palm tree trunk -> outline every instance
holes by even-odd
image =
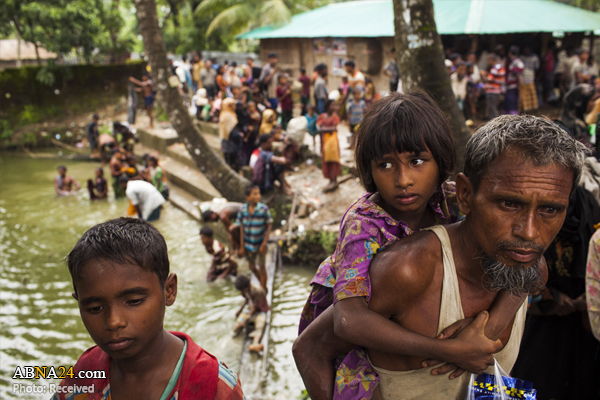
[[[394,0],[395,47],[399,66],[400,77],[404,93],[418,86],[427,91],[436,101],[442,110],[450,117],[455,139],[455,147],[457,155],[458,169],[462,168],[465,146],[470,136],[470,130],[466,127],[464,117],[455,99],[444,63],[443,47],[439,36],[437,32],[432,0]]]
[[[232,201],[245,201],[244,190],[249,182],[235,173],[207,143],[196,126],[184,105],[177,88],[170,87],[168,81],[170,75],[163,35],[158,23],[155,0],[135,0],[138,21],[145,49],[152,71],[155,87],[158,91],[160,104],[166,112],[172,125],[185,145],[192,158],[200,170],[223,196]]]

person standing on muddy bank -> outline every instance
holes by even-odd
[[[90,147],[91,154],[90,157],[92,158],[98,156],[98,140],[99,136],[98,127],[99,115],[94,113],[92,121],[88,125],[86,129],[87,131],[87,137]]]
[[[54,180],[54,184],[55,190],[58,196],[68,196],[73,194],[80,189],[79,183],[71,176],[67,175],[67,166],[61,165],[57,167],[58,174]]]
[[[247,203],[243,205],[241,210],[238,215],[238,224],[241,228],[240,247],[239,253],[240,257],[246,256],[250,269],[259,281],[263,289],[267,292],[266,254],[268,241],[273,221],[270,212],[269,207],[260,202],[261,196],[260,188],[256,185],[252,184],[246,188],[245,192]]]
[[[149,73],[144,73],[141,82],[133,77],[129,77],[129,80],[133,83],[141,87],[141,91],[143,92],[144,96],[144,100],[145,108],[149,117],[150,121],[149,128],[152,129],[153,127],[153,106],[155,98],[154,95],[153,82],[150,77]]]
[[[337,112],[339,107],[335,101],[331,100],[327,100],[325,104],[325,112],[319,115],[316,123],[321,137],[322,165],[322,171],[324,178],[329,179],[329,184],[322,191],[326,193],[336,190],[338,187],[337,178],[341,173],[339,141],[337,133],[337,127],[340,123],[340,118]]]

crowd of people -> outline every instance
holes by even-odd
[[[502,44],[496,46],[493,52],[483,51],[478,58],[476,53],[459,54],[450,49],[446,49],[446,67],[449,74],[454,95],[466,119],[470,121],[477,118],[488,120],[503,114],[516,115],[523,112],[528,113],[534,112],[544,105],[559,105],[559,99],[568,97],[570,91],[582,84],[592,85],[594,80],[598,75],[598,66],[590,55],[588,50],[583,48],[575,50],[571,47],[559,50],[555,42],[550,41],[544,54],[540,56],[532,52],[532,46],[525,46],[522,50],[516,45],[509,46],[508,52]]]
[[[108,198],[108,183],[104,177],[104,165],[108,163],[115,199],[127,197],[129,204],[127,216],[136,216],[147,221],[159,220],[162,206],[169,197],[169,189],[166,175],[160,164],[157,154],[144,154],[143,159],[144,165],[139,165],[133,152],[136,139],[135,134],[126,122],[114,121],[112,134],[105,133],[99,134],[99,114],[94,114],[86,129],[91,151],[91,156],[99,158],[101,166],[94,169],[94,177],[86,181],[90,200],[104,200]],[[55,190],[58,196],[66,196],[75,194],[80,188],[79,184],[73,177],[66,174],[67,168],[61,165],[57,168],[58,174],[54,181]]]
[[[327,192],[337,189],[337,179],[341,173],[339,140],[337,134],[339,122],[348,122],[350,130],[348,141],[353,149],[355,132],[371,103],[379,97],[371,79],[364,76],[352,59],[345,63],[346,76],[338,89],[330,93],[327,86],[328,68],[324,63],[315,67],[312,75],[308,76],[304,68],[300,68],[295,78],[280,70],[277,53],[269,53],[267,61],[262,68],[256,67],[253,58],[248,58],[246,64],[240,65],[226,61],[219,65],[216,60],[203,60],[200,53],[195,53],[190,64],[185,56],[182,61],[172,61],[172,74],[179,78],[180,90],[192,112],[198,119],[217,123],[222,152],[227,163],[236,171],[249,166],[252,170],[252,181],[265,193],[276,187],[288,195],[291,189],[285,180],[284,174],[299,157],[299,149],[303,144],[294,139],[294,132],[304,131],[311,135],[317,151],[317,135],[320,139],[318,148],[323,156],[323,175],[329,182],[323,189]],[[385,69],[391,74],[395,70],[390,63]]]
[[[480,374],[496,361],[506,372],[532,383],[541,399],[600,398],[595,382],[600,373],[600,240],[596,230],[600,221],[600,165],[589,132],[599,122],[600,82],[584,51],[575,51],[559,68],[553,43],[541,60],[527,49],[499,47],[477,60],[472,52],[465,57],[449,52],[446,64],[458,103],[469,120],[484,109],[490,121],[476,131],[466,146],[464,167],[453,182],[448,179],[456,169],[453,134],[441,109],[424,91],[401,94],[397,61],[393,57],[382,69],[390,80],[390,94],[379,100],[373,85],[350,59],[345,65],[347,75],[334,95],[327,90],[327,66],[318,64],[310,78],[303,69],[295,82],[279,70],[277,55],[272,52],[262,69],[252,65],[214,65],[196,54],[191,64],[185,60],[173,69],[199,118],[218,122],[223,156],[232,169],[253,168],[252,184],[245,189],[246,203],[213,202],[201,209],[204,222],[221,222],[229,237],[230,247],[218,241],[211,226],[200,229],[200,240],[212,259],[207,281],[235,276],[235,287],[245,299],[236,315],[235,332],[253,323],[251,351],[263,351],[260,343],[269,307],[267,299],[266,251],[272,224],[269,207],[261,202],[261,195],[277,187],[288,193],[284,172],[297,158],[298,146],[287,133],[294,127],[293,107],[300,108],[305,128],[314,138],[319,137],[323,176],[330,181],[324,191],[335,191],[341,170],[338,125],[347,120],[358,174],[366,192],[352,203],[342,218],[336,250],[319,266],[299,321],[299,335],[292,352],[310,397],[341,400],[404,397],[433,399],[464,398],[473,389],[469,373]],[[147,340],[136,350],[150,353],[155,365],[170,364],[178,372],[173,354],[198,361],[205,352],[186,335],[163,330],[164,306],[173,304],[178,280],[169,271],[165,241],[151,224],[122,218],[90,228],[67,258],[78,300],[114,307],[108,297],[129,286],[159,293],[161,301],[147,305],[154,333],[162,339],[162,348]],[[165,196],[164,174],[156,157],[149,156],[143,169],[122,147],[113,145],[110,167],[115,193],[128,196],[133,212],[147,222],[158,218]],[[127,370],[130,357],[121,357],[129,343],[102,341],[100,323],[85,325],[99,347],[83,355],[76,367],[102,369],[108,359]],[[202,379],[236,399],[242,397],[239,379],[221,363]],[[534,110],[554,97],[563,98],[562,122],[518,113]],[[79,186],[62,165],[54,184],[58,194],[70,194]],[[88,183],[97,198],[105,197],[107,185],[100,170]],[[245,257],[259,285],[253,285],[248,276],[238,274],[236,257]],[[110,244],[114,275],[110,277],[97,261]],[[139,241],[152,237],[152,257],[137,253]],[[101,317],[80,307],[84,323]],[[181,384],[166,391],[171,394],[187,390]],[[218,382],[229,381],[228,390]]]

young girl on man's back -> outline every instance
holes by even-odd
[[[334,304],[333,320],[336,335],[350,343],[410,355],[419,355],[445,361],[469,370],[485,357],[481,350],[495,348],[497,343],[481,335],[479,343],[468,343],[469,351],[453,352],[458,346],[451,346],[450,341],[442,341],[413,333],[369,310],[368,303],[371,293],[369,267],[374,255],[392,243],[421,229],[439,224],[451,224],[459,219],[454,183],[445,181],[455,166],[454,146],[452,133],[442,112],[428,95],[421,91],[406,95],[395,93],[375,103],[365,116],[357,134],[356,164],[363,185],[367,192],[353,203],[342,218],[337,246],[333,254],[322,263],[311,283],[313,288],[302,314],[300,324],[300,333],[329,306]],[[335,399],[370,399],[379,381],[362,348],[357,348],[346,355],[339,367],[335,379],[336,389],[333,394]],[[485,333],[492,338],[507,326],[522,303],[503,295],[495,304]],[[457,368],[448,364],[440,373],[448,372]],[[458,368],[452,375],[461,374]],[[480,356],[476,361],[473,354]]]

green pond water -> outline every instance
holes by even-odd
[[[0,155],[0,399],[29,398],[12,394],[12,383],[42,383],[44,382],[12,379],[16,366],[46,366],[73,365],[82,352],[93,345],[80,319],[76,301],[71,297],[72,287],[70,276],[63,260],[83,233],[94,224],[125,215],[127,200],[114,200],[110,191],[108,201],[90,202],[84,188],[75,196],[59,198],[54,194],[53,183],[58,163],[67,165],[69,173],[83,185],[93,174],[95,163],[32,159]],[[165,329],[186,332],[200,345],[226,363],[235,371],[239,369],[242,338],[232,338],[230,333],[236,311],[242,300],[231,282],[224,281],[208,284],[205,280],[210,261],[198,238],[199,223],[168,203],[155,225],[166,238],[172,270],[179,276],[178,296],[174,305],[166,310]],[[253,398],[278,399],[296,399],[304,388],[291,354],[292,343],[297,334],[297,325],[300,313],[309,291],[308,283],[315,271],[308,268],[287,266],[276,276],[273,294],[271,335],[266,382],[260,395]],[[248,271],[242,263],[242,271]],[[252,381],[246,386],[255,386]],[[43,395],[35,398],[50,398]]]

